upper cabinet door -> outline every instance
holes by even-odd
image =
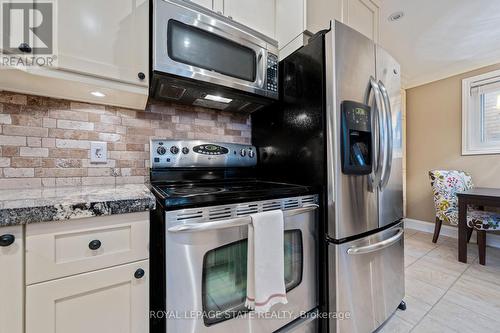
[[[207,9],[213,10],[213,0],[191,0],[192,2],[204,7],[209,8]]]
[[[149,58],[149,0],[59,0],[57,4],[57,13],[56,26],[58,50],[58,64],[59,68],[70,71],[144,86],[148,86]]]
[[[265,35],[274,39],[276,38],[275,25],[276,15],[275,4],[275,0],[224,0],[224,15]]]
[[[313,34],[319,31],[330,28],[330,21],[335,20],[342,21],[342,0],[307,0],[306,13],[306,20],[307,24],[306,28],[309,32]]]
[[[276,38],[280,50],[304,32],[305,28],[305,24],[304,20],[305,16],[304,0],[276,0]]]
[[[379,5],[377,1],[373,0],[342,0],[342,22],[362,33],[374,41],[378,43],[379,35]]]

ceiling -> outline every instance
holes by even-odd
[[[402,68],[403,86],[409,88],[496,63],[500,63],[500,0],[380,0],[381,5],[380,28],[380,44],[390,52],[400,63]],[[398,21],[392,22],[388,20],[389,15],[398,11],[404,11],[404,17]]]

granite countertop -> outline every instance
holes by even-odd
[[[0,190],[0,226],[7,226],[41,222],[58,221],[106,215],[120,214],[146,211],[155,209],[156,199],[145,184],[128,184],[126,185],[111,185],[45,188],[14,190]]]

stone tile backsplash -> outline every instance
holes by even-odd
[[[249,115],[229,113],[201,108],[153,101],[142,111],[35,96],[0,91],[0,189],[11,189],[50,186],[143,183],[148,180],[149,154],[149,142],[150,138],[199,139],[223,142],[250,143],[251,131]],[[106,141],[108,148],[108,160],[106,164],[90,164],[90,141]]]

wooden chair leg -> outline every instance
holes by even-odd
[[[442,224],[442,221],[438,218],[436,216],[435,228],[432,242],[434,243],[438,243],[437,242],[440,232]]]
[[[485,265],[486,247],[486,231],[484,230],[478,230],[477,233],[477,239],[479,254],[479,262],[481,265]]]
[[[469,243],[474,229],[472,228],[468,228],[467,233],[467,242]]]

